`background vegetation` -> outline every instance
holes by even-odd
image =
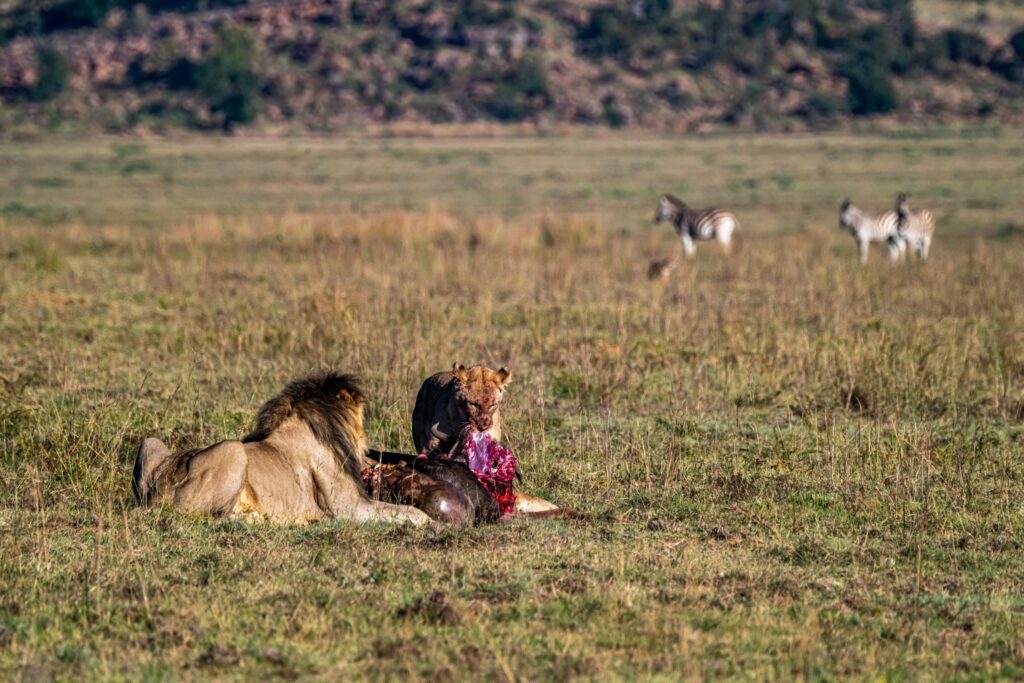
[[[381,123],[462,124],[481,122],[527,122],[534,125],[578,124],[696,130],[726,125],[759,130],[821,129],[868,117],[936,124],[968,121],[1021,122],[1024,106],[1024,7],[1018,2],[953,2],[946,0],[784,0],[703,2],[663,0],[574,2],[469,0],[455,2],[358,0],[293,3],[175,0],[7,1],[0,10],[0,96],[7,105],[0,116],[0,130],[19,135],[40,127],[121,130],[183,128],[216,129],[259,123],[264,130],[345,130]]]
[[[539,679],[664,677],[983,679],[1024,676],[1021,543],[1024,490],[1024,243],[1020,221],[1023,137],[977,130],[977,136],[646,138],[425,141],[282,141],[8,144],[0,152],[0,535],[0,677],[150,679],[193,677]],[[503,412],[530,489],[592,514],[589,523],[522,523],[440,532],[332,523],[300,528],[252,526],[136,509],[128,488],[134,449],[142,437],[157,433],[176,448],[237,436],[247,429],[258,405],[294,376],[325,366],[361,373],[371,388],[370,438],[384,447],[409,448],[408,415],[420,380],[456,360],[509,365],[515,374]],[[857,267],[851,238],[836,228],[837,203],[846,194],[866,209],[886,208],[899,188],[938,214],[938,235],[928,264],[893,267],[876,250],[867,268]],[[734,208],[744,226],[738,252],[728,259],[706,243],[664,283],[645,280],[647,262],[680,247],[667,228],[649,226],[657,193],[668,189],[700,205],[718,203]]]

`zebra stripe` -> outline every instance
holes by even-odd
[[[691,208],[684,202],[671,194],[665,194],[660,199],[654,222],[670,221],[681,238],[686,256],[692,256],[695,252],[695,241],[717,240],[728,253],[730,249],[732,234],[740,225],[732,212],[716,208],[698,209]]]
[[[840,207],[839,220],[840,228],[849,232],[854,238],[857,245],[860,262],[865,265],[868,259],[868,247],[871,242],[884,242],[888,244],[891,260],[898,259],[902,251],[901,246],[902,240],[898,233],[899,217],[897,211],[891,210],[875,215],[870,215],[863,212],[846,199]]]
[[[900,194],[897,198],[895,208],[898,218],[897,232],[902,242],[902,250],[904,254],[908,245],[913,247],[919,260],[927,260],[934,229],[935,220],[932,213],[926,209],[909,209],[906,194]]]

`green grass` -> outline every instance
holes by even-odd
[[[81,142],[7,145],[0,154],[0,204],[48,209],[4,214],[0,244],[0,678],[224,678],[673,679],[680,678],[972,680],[1024,676],[1021,540],[1024,526],[1024,246],[1019,228],[1022,137],[1009,131],[998,137],[646,138],[491,140]],[[134,448],[148,434],[181,448],[244,434],[261,402],[298,375],[324,366],[360,373],[369,387],[371,442],[409,450],[408,419],[419,382],[455,361],[509,365],[514,375],[503,409],[510,446],[521,458],[528,489],[591,514],[589,522],[516,522],[483,528],[435,531],[328,523],[302,528],[255,526],[136,509],[128,488]],[[939,216],[931,261],[893,268],[876,249],[867,268],[856,266],[852,240],[836,228],[836,205],[845,195],[867,208],[885,208],[900,188]],[[649,228],[659,191],[734,208],[744,226],[738,251],[729,259],[706,243],[665,282],[646,281],[647,262],[680,247],[666,227]]]

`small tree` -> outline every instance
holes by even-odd
[[[69,78],[69,69],[66,59],[58,52],[50,48],[44,48],[39,51],[38,58],[39,75],[36,83],[31,90],[31,98],[41,102],[54,99],[66,88]]]
[[[69,0],[57,3],[42,11],[42,22],[44,30],[52,31],[99,26],[109,13],[113,6],[113,0]]]
[[[946,31],[944,35],[946,40],[948,58],[954,62],[969,63],[978,66],[985,63],[988,50],[987,44],[983,38],[970,32],[958,29],[951,29]]]
[[[844,39],[841,47],[845,53],[845,63],[840,73],[848,79],[848,102],[851,113],[859,116],[890,112],[897,107],[897,96],[891,80],[891,69],[893,65],[892,47],[886,32],[878,25],[869,27]]]
[[[886,70],[869,65],[863,66],[858,64],[848,66],[844,71],[849,83],[848,98],[850,111],[855,115],[862,116],[885,113],[889,112],[896,108],[898,102],[896,93],[889,74]]]
[[[260,79],[253,66],[255,50],[253,41],[249,33],[241,29],[226,27],[219,30],[217,47],[206,57],[193,67],[192,80],[193,86],[208,102],[212,111],[220,115],[225,130],[236,124],[250,123],[255,117],[260,105],[259,89]]]
[[[1017,61],[1024,62],[1024,28],[1020,28],[1010,37],[1009,42],[1015,53]]]

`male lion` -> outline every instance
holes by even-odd
[[[140,447],[134,469],[133,488],[141,504],[165,503],[184,513],[197,513],[231,517],[257,514],[283,524],[333,518],[366,521],[410,522],[418,526],[431,522],[427,514],[413,507],[373,501],[367,497],[360,478],[362,459],[367,450],[363,422],[365,394],[354,376],[331,373],[294,381],[260,409],[255,430],[241,441],[228,440],[206,447],[173,454],[159,439],[147,438]]]
[[[413,441],[418,452],[430,454],[452,454],[465,440],[466,433],[484,432],[497,442],[501,439],[501,420],[499,406],[511,376],[510,371],[503,367],[497,371],[478,365],[468,368],[456,362],[451,371],[438,373],[426,379],[418,392],[412,418]],[[559,506],[516,489],[516,512],[543,512],[557,510]]]

